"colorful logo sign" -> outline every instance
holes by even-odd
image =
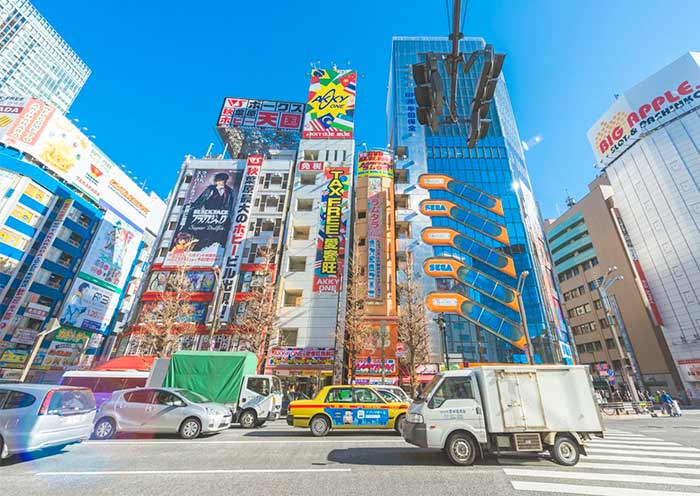
[[[447,191],[460,198],[475,204],[498,215],[503,216],[504,212],[501,199],[475,188],[470,185],[456,180],[448,176],[436,174],[424,174],[419,177],[419,185],[423,188],[429,190],[438,190]]]
[[[306,113],[302,135],[303,139],[352,139],[354,126],[356,72],[352,70],[335,70],[313,69],[310,88],[306,108]]]
[[[317,238],[317,253],[314,268],[314,274],[313,291],[323,293],[337,293],[340,289],[340,282],[343,270],[345,253],[348,201],[350,182],[350,170],[346,168],[328,168],[326,172],[326,177],[329,181],[325,192],[322,196],[320,214],[320,228]]]
[[[298,166],[298,170],[301,172],[309,172],[307,171],[316,172],[322,172],[324,169],[324,161],[299,161]]]
[[[268,353],[268,365],[272,367],[312,367],[329,368],[333,366],[335,352],[334,348],[295,347],[271,347]]]
[[[393,167],[393,161],[392,156],[390,153],[382,151],[367,151],[358,154],[358,177],[382,177],[392,179],[394,174]]]
[[[292,130],[297,131],[301,129],[304,111],[304,103],[249,99],[225,97],[217,123],[217,127],[233,127]]]

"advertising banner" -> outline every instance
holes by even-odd
[[[393,161],[392,156],[390,153],[382,151],[367,151],[358,153],[358,177],[381,177],[393,179]]]
[[[209,170],[195,170],[185,198],[184,206],[168,253],[163,264],[165,266],[212,267],[220,264],[231,228],[235,211],[235,203],[239,193],[242,171],[229,169],[211,169]]]
[[[298,170],[301,172],[309,171],[316,172],[320,172],[324,170],[324,161],[299,161],[298,166]]]
[[[50,314],[51,307],[32,302],[25,307],[24,316],[27,316],[37,320],[44,320]]]
[[[368,285],[367,292],[367,298],[375,300],[381,298],[381,282],[382,260],[383,255],[382,250],[382,239],[384,235],[383,225],[384,209],[384,198],[382,192],[381,178],[377,177],[369,177],[367,194],[368,198],[367,221],[368,219],[367,234],[367,281]]]
[[[227,254],[222,273],[222,288],[223,294],[221,299],[220,316],[222,322],[228,322],[230,317],[231,309],[238,276],[239,267],[241,263],[243,243],[247,235],[251,209],[263,163],[263,155],[253,155],[248,157],[246,167],[233,217],[233,227],[227,249]]]
[[[304,111],[304,104],[295,102],[248,99],[231,97],[225,97],[217,123],[217,127],[236,127],[284,129],[297,131],[301,129]]]
[[[90,334],[85,332],[62,328],[56,332],[43,359],[42,366],[54,369],[64,369],[76,365],[80,355],[84,348],[86,343],[90,338]]]
[[[100,205],[118,212],[128,220],[141,231],[145,230],[149,213],[151,209],[151,200],[148,194],[139,187],[127,174],[114,164],[95,147],[94,149],[99,152],[99,159],[101,163],[110,165],[103,168],[108,169],[101,192]]]
[[[320,215],[320,227],[317,239],[317,251],[314,269],[313,292],[322,293],[339,293],[344,264],[347,226],[347,216],[349,205],[350,170],[346,168],[330,168],[325,171],[326,179],[329,181],[321,200]]]
[[[58,214],[54,222],[52,223],[23,278],[8,305],[0,321],[0,339],[7,333],[9,329],[17,324],[17,312],[22,305],[30,287],[33,283],[37,273],[57,235],[59,230],[67,216],[68,211],[74,202],[69,199],[65,201]]]
[[[680,375],[688,382],[700,383],[700,358],[694,358],[692,359],[685,359],[677,361]]]
[[[81,276],[94,282],[101,281],[106,288],[118,293],[122,291],[125,285],[132,265],[136,257],[141,240],[141,235],[129,224],[110,211],[107,211],[93,240],[81,268]]]
[[[307,139],[352,139],[354,126],[356,74],[355,70],[335,70],[313,69],[307,103],[302,138]]]
[[[29,98],[24,96],[0,96],[0,139],[4,136],[12,124],[18,118]]]
[[[334,348],[295,347],[271,347],[268,353],[268,366],[277,368],[292,367],[315,368],[332,368],[335,354]]]
[[[188,315],[184,314],[179,316],[177,320],[181,323],[191,323],[202,324],[204,323],[208,307],[208,303],[198,302],[191,302],[189,303],[192,308],[192,314]],[[162,311],[163,302],[155,301],[144,303],[140,313],[139,322],[144,323],[159,319],[158,316],[163,314]]]
[[[618,97],[615,102],[598,121],[589,129],[587,136],[595,155],[599,167],[603,168],[618,157],[641,137],[643,133],[650,131],[670,121],[676,117],[700,105],[700,55],[696,53],[687,53],[672,63]]]
[[[68,294],[67,302],[58,321],[63,325],[90,331],[103,333],[107,331],[119,301],[119,294],[109,290],[100,285],[77,276]]]
[[[177,277],[177,273],[170,271],[152,271],[146,291],[147,292],[172,292],[175,288],[172,282],[173,278]],[[212,292],[215,282],[215,275],[213,272],[201,271],[187,271],[187,277],[191,284],[191,292]]]
[[[40,138],[50,119],[55,112],[55,109],[39,100],[34,99],[30,99],[24,106],[23,110],[10,126],[1,140],[6,145],[24,152],[28,152],[38,158],[35,154],[36,151],[35,146]]]
[[[21,328],[17,328],[13,333],[10,341],[14,343],[22,344],[27,345],[33,345],[37,335],[38,335],[38,331],[34,330]]]

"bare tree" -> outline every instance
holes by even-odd
[[[260,356],[259,369],[263,369],[266,353],[271,337],[275,337],[277,330],[277,315],[274,303],[276,286],[275,282],[277,251],[269,244],[266,248],[258,248],[258,257],[263,259],[257,268],[252,279],[249,292],[245,295],[245,299],[240,303],[244,308],[237,318],[234,331],[237,336],[236,349],[254,352]]]
[[[355,257],[350,264],[347,282],[345,323],[345,337],[343,346],[348,363],[350,384],[354,383],[356,364],[359,354],[370,345],[372,334],[372,326],[366,318],[365,304],[367,297],[367,278],[360,263]]]
[[[405,355],[402,361],[406,366],[409,372],[411,394],[414,398],[418,383],[418,375],[417,370],[419,366],[428,362],[430,350],[430,338],[426,318],[426,309],[424,303],[424,296],[420,285],[415,281],[411,264],[407,262],[403,280],[398,284],[397,293],[399,302],[398,341],[404,345]]]
[[[194,318],[195,308],[190,300],[193,289],[192,281],[188,276],[188,267],[184,265],[170,273],[165,291],[159,293],[158,299],[153,302],[145,302],[136,324],[131,329],[139,333],[141,344],[138,350],[142,353],[154,354],[160,357],[165,357],[172,353],[177,343],[183,335],[194,334],[196,327],[196,323]]]

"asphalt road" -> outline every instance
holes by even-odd
[[[397,495],[522,495],[579,494],[609,496],[700,496],[700,410],[676,418],[606,418],[607,438],[592,444],[586,457],[574,468],[560,467],[549,460],[529,456],[490,458],[472,467],[463,468],[450,466],[441,452],[412,447],[392,432],[368,434],[361,432],[333,433],[325,439],[312,438],[307,431],[291,429],[282,420],[251,432],[235,428],[220,434],[193,441],[183,441],[175,437],[125,438],[103,442],[92,441],[69,447],[58,453],[41,453],[22,459],[15,457],[0,463],[0,496],[67,495],[165,495],[169,496],[263,494],[382,496]]]

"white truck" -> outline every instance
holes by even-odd
[[[442,449],[454,465],[470,465],[488,453],[515,452],[549,452],[557,463],[568,466],[577,464],[582,452],[585,456],[585,441],[594,436],[603,437],[602,420],[587,367],[579,366],[542,365],[538,366],[485,366],[446,372],[436,375],[416,401],[409,407],[403,432],[405,441],[420,447]]]

